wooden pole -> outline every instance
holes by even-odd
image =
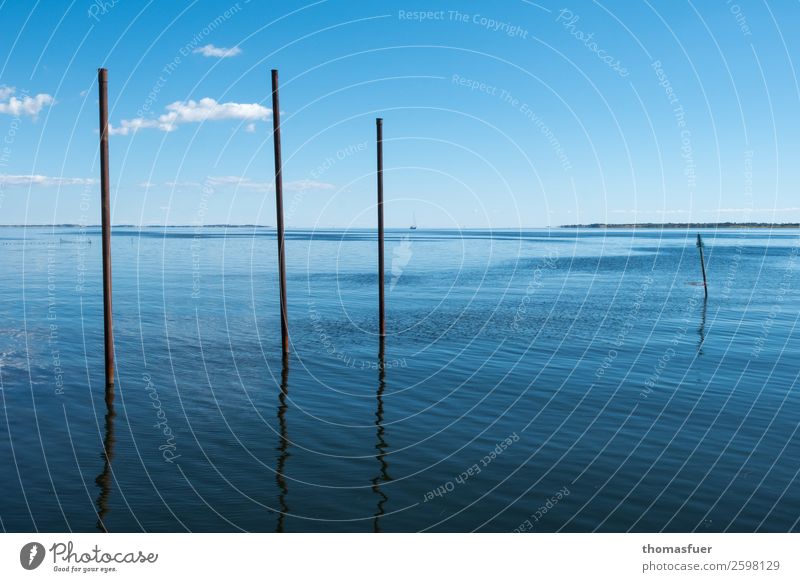
[[[281,325],[282,351],[284,358],[289,354],[288,314],[287,303],[284,239],[283,197],[282,186],[282,171],[280,125],[280,113],[278,79],[278,71],[274,69],[271,72],[272,87],[273,125],[276,203],[279,274]]]
[[[101,67],[98,71],[99,103],[101,183],[101,212],[102,236],[103,280],[105,376],[107,388],[113,387],[115,380],[114,342],[113,336],[112,313],[112,283],[111,238],[109,176],[108,118],[107,81],[107,69]]]
[[[698,232],[697,236],[697,240],[696,244],[699,250],[700,259],[701,267],[703,278],[703,283],[705,295],[706,299],[708,297],[708,293],[706,273],[704,261],[703,243],[700,235]]]
[[[377,202],[378,224],[378,276],[379,298],[379,333],[381,337],[385,337],[385,301],[384,278],[384,223],[383,200],[383,122],[382,118],[376,118],[377,142]]]

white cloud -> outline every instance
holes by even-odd
[[[271,116],[272,110],[257,103],[219,103],[211,98],[204,98],[197,101],[191,100],[183,102],[177,101],[167,106],[165,113],[154,119],[136,118],[122,121],[119,127],[109,126],[109,134],[114,135],[128,135],[146,128],[154,128],[168,132],[175,131],[180,124],[193,123],[216,120],[235,119],[250,121],[266,120]]]
[[[245,127],[245,131],[249,133],[253,133],[257,130],[256,129],[255,123],[250,123]]]
[[[236,56],[241,53],[241,49],[238,47],[227,48],[221,47],[217,47],[212,44],[208,44],[192,51],[197,54],[201,54],[206,57],[226,58]]]
[[[165,187],[177,189],[190,188],[198,188],[202,186],[202,184],[198,182],[184,181],[168,181],[165,183]]]
[[[154,128],[159,127],[157,120],[149,120],[142,118],[136,118],[132,120],[122,120],[120,127],[115,127],[109,123],[109,135],[128,135],[131,133],[136,133],[139,129],[146,128]]]
[[[52,105],[55,101],[51,95],[45,94],[38,94],[33,97],[24,94],[21,98],[16,97],[16,88],[7,86],[0,86],[0,113],[10,114],[19,117],[24,115],[36,118],[43,108],[47,106]]]
[[[234,119],[251,120],[266,120],[271,114],[271,110],[257,103],[244,104],[231,102],[227,103],[219,103],[210,98],[205,98],[197,102],[191,100],[187,102],[176,102],[167,106],[168,113],[160,116],[159,121],[169,125],[173,125],[181,123],[198,122],[209,120]]]
[[[274,183],[254,181],[247,178],[236,176],[218,176],[214,177],[208,177],[206,183],[214,187],[221,187],[232,186],[238,188],[249,190],[266,192],[274,189]],[[284,190],[289,191],[320,190],[331,190],[337,187],[329,183],[311,180],[298,180],[294,181],[284,182]]]
[[[97,183],[97,179],[83,178],[52,177],[40,175],[18,175],[0,174],[0,184],[12,186],[59,186],[82,185],[89,185]]]
[[[314,190],[331,190],[336,188],[335,185],[328,183],[311,180],[299,180],[285,183],[284,188],[291,191]]]
[[[207,178],[207,183],[213,186],[222,186],[233,185],[238,187],[242,187],[254,189],[268,188],[272,183],[260,182],[256,182],[246,178],[235,176],[213,176]]]

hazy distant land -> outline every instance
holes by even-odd
[[[757,222],[729,222],[707,223],[616,223],[612,224],[600,223],[563,225],[559,228],[585,228],[608,229],[616,228],[623,229],[669,229],[722,228],[800,228],[800,223],[779,223]]]
[[[796,222],[779,223],[761,222],[720,222],[714,223],[704,222],[702,223],[604,223],[570,224],[561,225],[555,228],[568,229],[704,229],[737,228],[800,228],[800,223]],[[244,224],[221,224],[193,224],[149,225],[115,224],[111,228],[154,229],[187,228],[239,228],[262,229],[274,229],[274,225]],[[0,228],[74,228],[95,229],[102,227],[98,224],[84,225],[69,223],[59,224],[0,224]],[[486,230],[486,227],[458,228],[428,227],[435,230]],[[540,230],[554,228],[547,226],[545,227],[527,227],[522,229]],[[501,227],[494,230],[517,230],[513,227]],[[304,230],[304,227],[295,227],[294,230]],[[403,226],[391,230],[404,230]],[[328,228],[338,230],[337,226]]]

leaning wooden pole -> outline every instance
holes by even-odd
[[[281,142],[280,133],[280,113],[278,79],[278,71],[274,69],[271,71],[272,89],[272,103],[275,175],[276,207],[276,216],[278,247],[279,279],[280,293],[280,309],[282,348],[283,358],[287,357],[289,353],[289,344],[287,298],[286,286],[284,218],[283,213],[282,170]]]
[[[103,260],[104,333],[105,369],[106,387],[113,387],[115,379],[114,345],[112,319],[112,277],[109,175],[108,118],[107,82],[107,69],[101,67],[98,71],[100,135],[101,193],[102,256]]]
[[[696,244],[699,250],[700,261],[703,278],[703,285],[706,299],[708,296],[708,291],[706,273],[704,261],[704,257],[703,244],[700,234],[698,232],[697,236],[697,240]]]
[[[378,278],[379,300],[379,333],[381,337],[385,337],[385,300],[384,277],[384,222],[383,199],[383,121],[380,117],[376,119],[377,141],[377,202],[378,224]]]

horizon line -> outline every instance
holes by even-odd
[[[800,222],[765,222],[751,221],[747,222],[727,221],[718,222],[678,222],[606,223],[565,224],[540,226],[430,226],[413,229],[406,226],[386,227],[392,230],[473,230],[477,229],[490,230],[524,230],[585,229],[601,230],[606,229],[630,229],[645,228],[652,229],[663,228],[667,229],[686,228],[742,228],[751,227],[768,228],[772,227],[785,228],[800,228]],[[114,228],[150,229],[179,228],[243,228],[276,229],[276,225],[262,224],[231,224],[225,223],[199,224],[155,224],[139,225],[127,223],[121,223],[110,226]],[[102,224],[92,224],[84,225],[75,223],[31,224],[0,223],[1,228],[101,228]],[[296,230],[377,230],[376,226],[364,227],[327,226],[295,226],[286,228],[287,231]]]

